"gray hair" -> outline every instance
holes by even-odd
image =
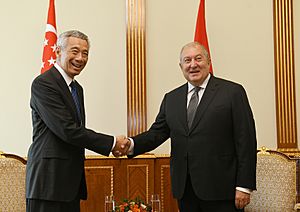
[[[207,50],[205,46],[204,46],[198,42],[191,42],[183,46],[180,52],[180,62],[182,59],[182,54],[183,50],[189,47],[193,47],[195,48],[199,47],[202,51],[204,55],[207,59],[209,59],[209,55]]]
[[[71,31],[67,31],[60,34],[57,41],[57,46],[63,49],[66,47],[67,42],[66,42],[69,37],[72,37],[79,38],[86,41],[88,45],[88,48],[90,48],[90,42],[88,38],[88,36],[81,32],[77,30],[69,30]]]

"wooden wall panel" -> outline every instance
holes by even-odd
[[[178,210],[177,206],[177,202],[173,197],[171,190],[171,183],[170,172],[169,157],[159,157],[155,162],[155,190],[160,196],[161,204],[161,210],[165,212],[171,212],[176,211]]]
[[[169,156],[161,157],[156,157],[153,155],[144,155],[133,159],[95,156],[88,158],[85,162],[85,168],[88,192],[88,200],[81,202],[81,212],[100,212],[104,211],[104,199],[105,195],[113,195],[118,203],[125,198],[132,199],[139,197],[149,203],[150,201],[151,194],[159,194],[161,198],[162,211],[170,212],[177,211],[177,203],[175,199],[173,199],[171,191],[171,185],[169,173],[170,170],[169,165]]]
[[[114,183],[113,178],[113,166],[90,166],[92,167],[87,167],[85,168],[87,184],[88,194],[88,200],[86,201],[82,201],[81,208],[85,211],[97,211],[99,208],[104,207],[104,199],[106,194],[112,194],[114,193],[113,184]]]
[[[125,163],[124,167],[126,167],[126,183],[127,197],[133,199],[139,196],[141,198],[147,202],[148,202],[151,195],[154,191],[154,167],[155,157],[152,155],[145,155],[144,158],[139,158],[127,160],[124,160],[121,162]]]
[[[139,197],[143,199],[144,200],[148,200],[149,194],[149,166],[146,164],[142,165],[128,165],[127,168],[127,196],[129,199],[133,199],[137,197]]]

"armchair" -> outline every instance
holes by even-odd
[[[282,153],[275,151],[269,150],[263,147],[258,150],[257,157],[257,190],[252,192],[250,204],[245,208],[246,212],[260,211],[285,212],[293,211],[296,203],[296,160],[291,159],[286,155]]]
[[[18,155],[4,153],[0,151],[0,212],[21,211],[25,211],[26,200],[25,197],[25,178],[26,160]]]

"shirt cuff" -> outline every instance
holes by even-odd
[[[251,194],[252,190],[247,188],[237,187],[236,186],[236,190],[246,193]]]
[[[128,151],[128,155],[133,155],[134,153],[134,142],[132,138],[128,137],[129,141],[130,139],[131,144]]]
[[[112,152],[116,144],[116,136],[113,136],[114,140],[113,139],[113,144],[111,149],[111,153]]]

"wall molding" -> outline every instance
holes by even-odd
[[[142,132],[146,130],[147,119],[146,96],[146,72],[145,27],[145,0],[127,0],[126,3],[126,54],[127,82],[127,136],[133,136]]]
[[[296,108],[295,85],[295,73],[294,50],[293,20],[293,0],[273,0],[274,34],[274,51],[275,73],[276,106],[277,141],[277,150],[284,152],[298,152],[297,135],[297,125]]]

